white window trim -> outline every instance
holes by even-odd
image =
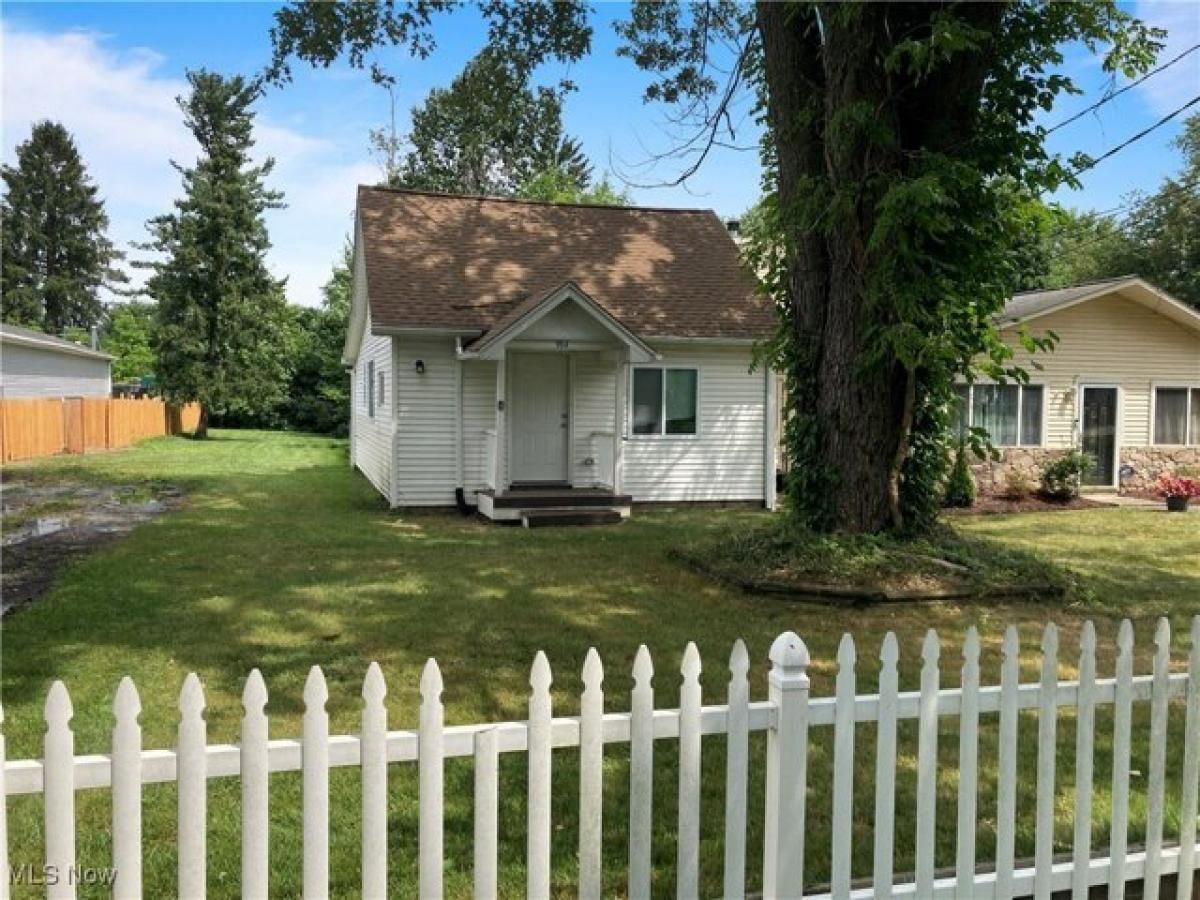
[[[1016,424],[1017,442],[1012,444],[1001,444],[993,442],[994,446],[1001,449],[1010,448],[1044,448],[1046,444],[1047,417],[1049,404],[1049,393],[1045,382],[1031,381],[1026,384],[1013,381],[1012,382],[981,381],[972,382],[956,382],[955,388],[966,387],[968,391],[967,402],[967,428],[973,427],[973,390],[976,385],[989,386],[1014,386],[1019,387],[1016,414]],[[1023,398],[1025,387],[1042,388],[1042,405],[1039,423],[1038,443],[1027,443],[1022,440]]]
[[[1195,399],[1194,391],[1200,391],[1200,382],[1161,382],[1155,381],[1151,383],[1149,417],[1149,445],[1154,447],[1177,448],[1200,446],[1200,434],[1192,434],[1192,405]],[[1156,415],[1157,393],[1161,389],[1186,390],[1185,421],[1185,440],[1184,444],[1159,443],[1156,438]]]
[[[367,407],[368,417],[373,419],[375,416],[377,405],[375,401],[375,381],[376,369],[374,360],[367,360],[367,367],[366,389],[367,393]]]
[[[1115,389],[1117,405],[1114,440],[1114,460],[1112,481],[1107,485],[1102,484],[1096,485],[1086,484],[1082,486],[1084,490],[1114,488],[1120,488],[1121,454],[1124,444],[1123,439],[1125,424],[1125,390],[1118,380],[1093,380],[1089,378],[1081,378],[1077,383],[1073,447],[1082,451],[1083,433],[1083,414],[1085,394],[1088,389]]]
[[[700,437],[702,425],[701,418],[701,366],[694,364],[670,363],[657,363],[655,364],[634,364],[629,367],[626,416],[626,431],[630,439],[658,441],[665,440],[695,440]],[[667,380],[665,373],[669,370],[688,370],[696,372],[696,396],[695,400],[696,418],[695,431],[690,434],[682,433],[666,434],[666,390]],[[661,411],[660,432],[652,434],[635,433],[633,417],[634,403],[634,373],[639,370],[659,370],[663,372],[661,392]]]

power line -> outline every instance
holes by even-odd
[[[1110,158],[1164,125],[1188,109],[1200,102],[1200,95],[1197,95],[1150,126],[1146,128],[1087,163],[1074,170],[1070,176],[1075,177],[1094,168],[1100,163]]]
[[[1065,120],[1047,129],[1046,134],[1050,134],[1072,123],[1157,74],[1165,70],[1190,54],[1200,49],[1200,42],[1188,48],[1166,63],[1144,74],[1129,84],[1105,96],[1098,101]]]

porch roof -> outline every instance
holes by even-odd
[[[633,332],[614,317],[573,281],[567,281],[549,289],[532,295],[515,307],[489,330],[463,348],[463,356],[488,359],[501,357],[508,343],[519,338],[521,334],[555,309],[567,302],[573,302],[617,342],[625,346],[634,362],[647,362],[658,358],[658,354]]]

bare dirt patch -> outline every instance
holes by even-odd
[[[973,506],[968,508],[947,508],[942,511],[946,516],[964,516],[1062,511],[1076,510],[1111,506],[1112,504],[1079,497],[1068,500],[1050,500],[1034,495],[1018,499],[1013,499],[996,496],[985,496],[978,498]]]
[[[142,523],[181,506],[184,492],[176,486],[160,483],[133,485],[99,485],[66,481],[45,481],[6,471],[0,489],[0,543],[3,547],[3,568],[0,577],[0,617],[35,602],[48,591],[69,564],[122,537]]]

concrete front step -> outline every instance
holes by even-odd
[[[567,507],[565,508],[552,508],[524,509],[520,511],[520,519],[524,528],[567,526],[589,526],[619,524],[624,519],[618,510],[610,508],[580,507]]]

